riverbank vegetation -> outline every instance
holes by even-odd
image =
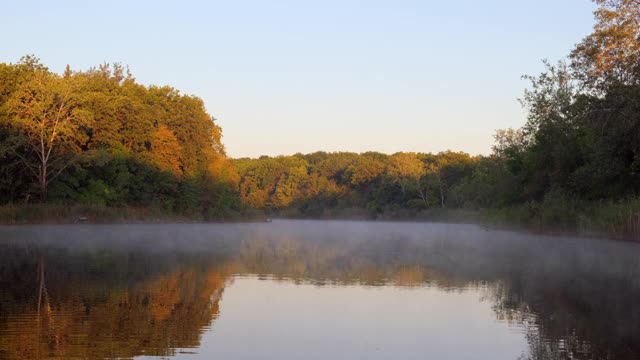
[[[526,77],[531,83],[520,101],[529,114],[523,128],[497,130],[491,155],[475,156],[460,152],[382,154],[378,153],[321,152],[252,159],[227,159],[221,140],[221,131],[198,97],[181,94],[171,87],[144,86],[137,83],[127,69],[118,64],[104,65],[84,71],[66,70],[61,76],[53,73],[29,55],[16,64],[0,64],[0,202],[14,206],[37,202],[60,204],[94,204],[107,207],[147,208],[202,220],[240,217],[250,211],[261,211],[271,216],[394,219],[403,218],[476,220],[538,228],[608,234],[640,241],[640,3],[635,0],[594,0],[599,6],[593,33],[578,43],[566,59],[555,63],[545,62],[546,70],[539,75]]]
[[[380,154],[320,153],[273,158],[243,159],[236,161],[240,177],[239,187],[241,199],[255,207],[271,209],[294,208],[303,214],[322,215],[335,209],[365,209],[373,216],[388,214],[418,214],[432,208],[458,208],[479,210],[483,218],[495,223],[507,223],[560,230],[610,234],[640,240],[640,68],[640,3],[634,0],[596,1],[599,6],[593,33],[578,43],[567,59],[556,63],[545,62],[546,71],[536,76],[526,76],[531,84],[520,101],[529,114],[523,128],[498,130],[491,156],[475,156],[449,151],[436,154],[404,153],[389,155]]]
[[[206,219],[217,219],[238,211],[241,205],[235,192],[234,173],[226,157],[221,140],[221,130],[205,110],[202,100],[196,97],[182,94],[170,87],[145,86],[138,84],[126,68],[118,64],[106,64],[84,71],[72,71],[68,67],[62,76],[51,72],[36,57],[26,56],[18,64],[0,64],[0,162],[0,202],[14,205],[34,203],[73,204],[90,204],[98,206],[143,208]]]

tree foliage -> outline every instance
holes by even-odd
[[[3,105],[4,111],[7,115],[4,119],[3,125],[9,135],[6,145],[12,148],[26,151],[14,151],[14,153],[37,180],[42,200],[46,200],[47,188],[50,180],[55,179],[73,160],[75,155],[79,153],[83,144],[86,140],[86,135],[81,128],[87,124],[89,116],[79,107],[78,99],[73,96],[71,84],[55,75],[39,69],[33,73],[31,78],[19,86]]]
[[[419,210],[438,207],[505,208],[520,206],[532,217],[539,217],[545,222],[576,222],[572,214],[581,202],[608,201],[640,196],[640,77],[638,72],[640,55],[640,3],[636,0],[594,0],[598,6],[594,31],[576,46],[568,59],[554,63],[544,61],[545,71],[536,76],[524,76],[531,84],[520,101],[527,112],[527,121],[521,129],[497,130],[492,155],[473,157],[463,153],[445,152],[434,154],[399,153],[391,155],[369,153],[318,153],[295,156],[308,161],[293,167],[289,157],[241,160],[242,166],[238,165],[243,197],[254,207],[280,209],[293,207],[305,213],[321,214],[334,209],[363,208],[374,214],[401,209]],[[288,202],[278,202],[276,189],[281,176],[290,172],[294,173],[299,186],[292,186]]]
[[[135,81],[128,69],[119,64],[103,64],[85,71],[72,71],[68,66],[62,76],[52,73],[33,56],[27,56],[15,64],[0,64],[0,159],[1,165],[0,202],[32,202],[38,194],[43,201],[97,203],[109,206],[129,206],[154,207],[204,216],[208,214],[225,215],[216,209],[236,210],[240,205],[233,197],[235,187],[232,164],[227,160],[221,140],[221,131],[214,118],[205,111],[203,101],[195,96],[185,95],[170,87],[144,86]]]
[[[333,210],[353,208],[367,209],[371,216],[389,210],[403,208],[418,210],[448,205],[452,188],[470,174],[477,159],[465,153],[447,152],[436,154],[408,153],[398,153],[391,155],[370,152],[361,154],[351,153],[322,153],[302,155],[270,157],[264,156],[257,159],[239,159],[235,161],[239,176],[239,189],[242,200],[251,207],[273,211],[296,208],[302,215],[325,215]]]
[[[55,201],[155,207],[215,218],[243,208],[321,217],[352,210],[374,217],[388,212],[409,215],[433,208],[522,208],[527,217],[576,222],[576,216],[566,216],[582,204],[623,199],[640,196],[640,2],[636,0],[597,0],[594,31],[575,46],[568,59],[553,63],[544,61],[545,70],[536,76],[524,76],[531,83],[520,100],[528,116],[522,129],[497,130],[491,155],[473,156],[459,152],[383,154],[379,153],[323,152],[251,159],[227,159],[215,119],[205,111],[202,100],[167,86],[144,86],[136,82],[127,68],[119,64],[104,64],[86,71],[72,71],[68,66],[62,76],[52,73],[33,56],[24,57],[18,64],[0,64],[0,202],[32,201],[37,194]]]
[[[578,44],[571,54],[571,58],[576,77],[584,82],[586,87],[595,90],[602,90],[612,81],[620,82],[624,84],[638,84],[640,80],[640,0],[593,0],[600,7],[595,11],[596,22],[593,33],[589,35]]]

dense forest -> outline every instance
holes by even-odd
[[[486,214],[494,221],[607,232],[640,238],[640,14],[640,3],[636,0],[597,0],[594,31],[578,43],[565,60],[546,63],[544,73],[526,77],[531,83],[520,100],[529,115],[523,128],[498,130],[491,155],[473,156],[461,152],[421,153],[317,153],[252,159],[227,159],[221,140],[221,131],[198,97],[183,95],[171,87],[144,86],[138,83],[121,64],[104,65],[84,71],[66,70],[62,76],[51,72],[31,55],[14,64],[0,64],[0,202],[10,204],[45,202],[59,204],[91,203],[112,207],[152,208],[205,220],[234,217],[252,210],[288,216],[394,218],[433,216],[459,209]]]
[[[183,95],[171,87],[144,86],[137,83],[128,70],[119,64],[104,64],[84,72],[67,69],[61,76],[51,72],[33,56],[25,56],[16,64],[0,64],[0,162],[0,202],[7,203],[50,202],[55,203],[85,203],[112,206],[127,206],[153,208],[206,218],[214,218],[239,208],[233,184],[233,174],[221,141],[221,130],[205,110],[202,100],[193,96]]]
[[[242,200],[250,206],[265,209],[295,209],[294,213],[312,216],[362,214],[373,217],[433,216],[436,208],[483,210],[494,220],[509,223],[613,233],[640,238],[640,39],[640,3],[636,0],[595,0],[599,6],[593,33],[577,44],[566,60],[556,63],[544,62],[546,71],[536,76],[525,76],[531,82],[520,101],[529,114],[523,128],[497,130],[491,156],[475,156],[449,151],[436,154],[400,153],[389,155],[377,153],[319,153],[273,158],[235,160],[240,178],[239,189]]]

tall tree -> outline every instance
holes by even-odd
[[[588,36],[579,43],[573,51],[571,55],[575,72],[588,87],[600,89],[611,81],[621,82],[627,84],[640,83],[640,0],[593,0],[599,7],[595,12],[596,22],[593,33]]]
[[[41,200],[46,201],[48,183],[56,177],[76,159],[82,145],[86,140],[86,135],[82,127],[90,117],[77,106],[77,101],[73,97],[69,81],[46,71],[40,70],[35,72],[32,79],[23,84],[8,100],[4,106],[8,115],[6,124],[14,136],[10,140],[15,148],[22,146],[29,149],[29,153],[16,153],[22,162],[37,179],[39,186]]]
[[[166,125],[159,125],[158,129],[153,133],[151,153],[152,160],[161,170],[170,172],[177,176],[182,174],[183,161],[181,160],[182,147],[175,135]]]
[[[403,195],[405,195],[407,190],[413,185],[425,206],[429,206],[426,191],[421,183],[421,179],[425,175],[426,169],[423,162],[418,157],[416,153],[396,153],[389,157],[386,172],[392,178],[394,182],[399,184]]]

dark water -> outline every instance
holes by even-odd
[[[277,221],[267,224],[200,225],[157,225],[0,227],[0,359],[99,359],[108,358],[259,359],[640,359],[640,246],[624,243],[530,235],[503,231],[490,231],[471,225],[313,221]]]

